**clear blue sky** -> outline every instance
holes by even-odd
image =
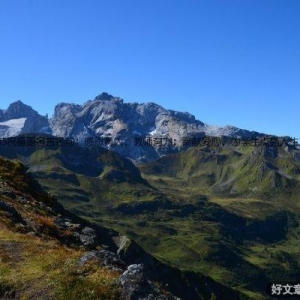
[[[167,108],[191,113],[203,122],[222,126],[228,124],[247,129],[279,135],[284,134],[300,137],[299,115],[300,107],[300,0],[0,0],[0,108],[4,109],[13,101],[19,99],[35,108],[39,113],[52,115],[56,103],[61,102],[82,103],[104,91],[123,98],[127,102],[155,102]]]

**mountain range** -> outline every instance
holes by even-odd
[[[0,110],[0,137],[12,137],[24,133],[45,133],[64,138],[72,138],[78,143],[87,147],[98,146],[113,150],[125,156],[138,162],[152,161],[166,154],[186,150],[191,144],[185,139],[189,138],[200,139],[206,136],[224,136],[241,138],[258,137],[264,136],[260,133],[241,129],[231,126],[219,127],[206,124],[196,119],[192,114],[185,112],[180,112],[166,109],[154,103],[125,103],[122,99],[103,92],[94,99],[88,101],[82,105],[66,103],[60,103],[55,106],[53,117],[49,119],[45,116],[39,115],[35,110],[19,101],[14,102],[5,110]]]

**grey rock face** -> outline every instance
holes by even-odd
[[[54,115],[50,122],[51,129],[54,135],[65,137],[73,137],[81,144],[87,146],[102,146],[115,151],[126,157],[139,161],[150,161],[170,153],[183,150],[188,147],[184,143],[184,137],[203,138],[205,134],[213,136],[252,136],[258,133],[256,133],[230,126],[222,128],[208,125],[196,119],[191,113],[168,110],[152,102],[140,104],[136,103],[124,103],[121,98],[115,97],[103,92],[92,101],[91,100],[82,105],[62,103],[56,106]]]

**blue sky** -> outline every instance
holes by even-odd
[[[300,0],[126,0],[0,0],[0,108],[4,109],[17,98],[30,105],[40,113],[52,115],[56,103],[61,102],[72,102],[81,104],[104,91],[122,98],[127,102],[155,102],[167,108],[191,113],[204,122],[221,126],[229,124],[243,128],[273,134],[300,137],[299,115],[300,107]]]

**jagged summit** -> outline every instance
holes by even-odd
[[[111,96],[113,95],[106,93],[108,92],[103,92],[94,98],[96,99],[94,100],[110,100],[114,98],[114,96]]]
[[[20,100],[17,100],[13,102],[10,104],[10,106],[17,105],[29,106],[25,104]]]

